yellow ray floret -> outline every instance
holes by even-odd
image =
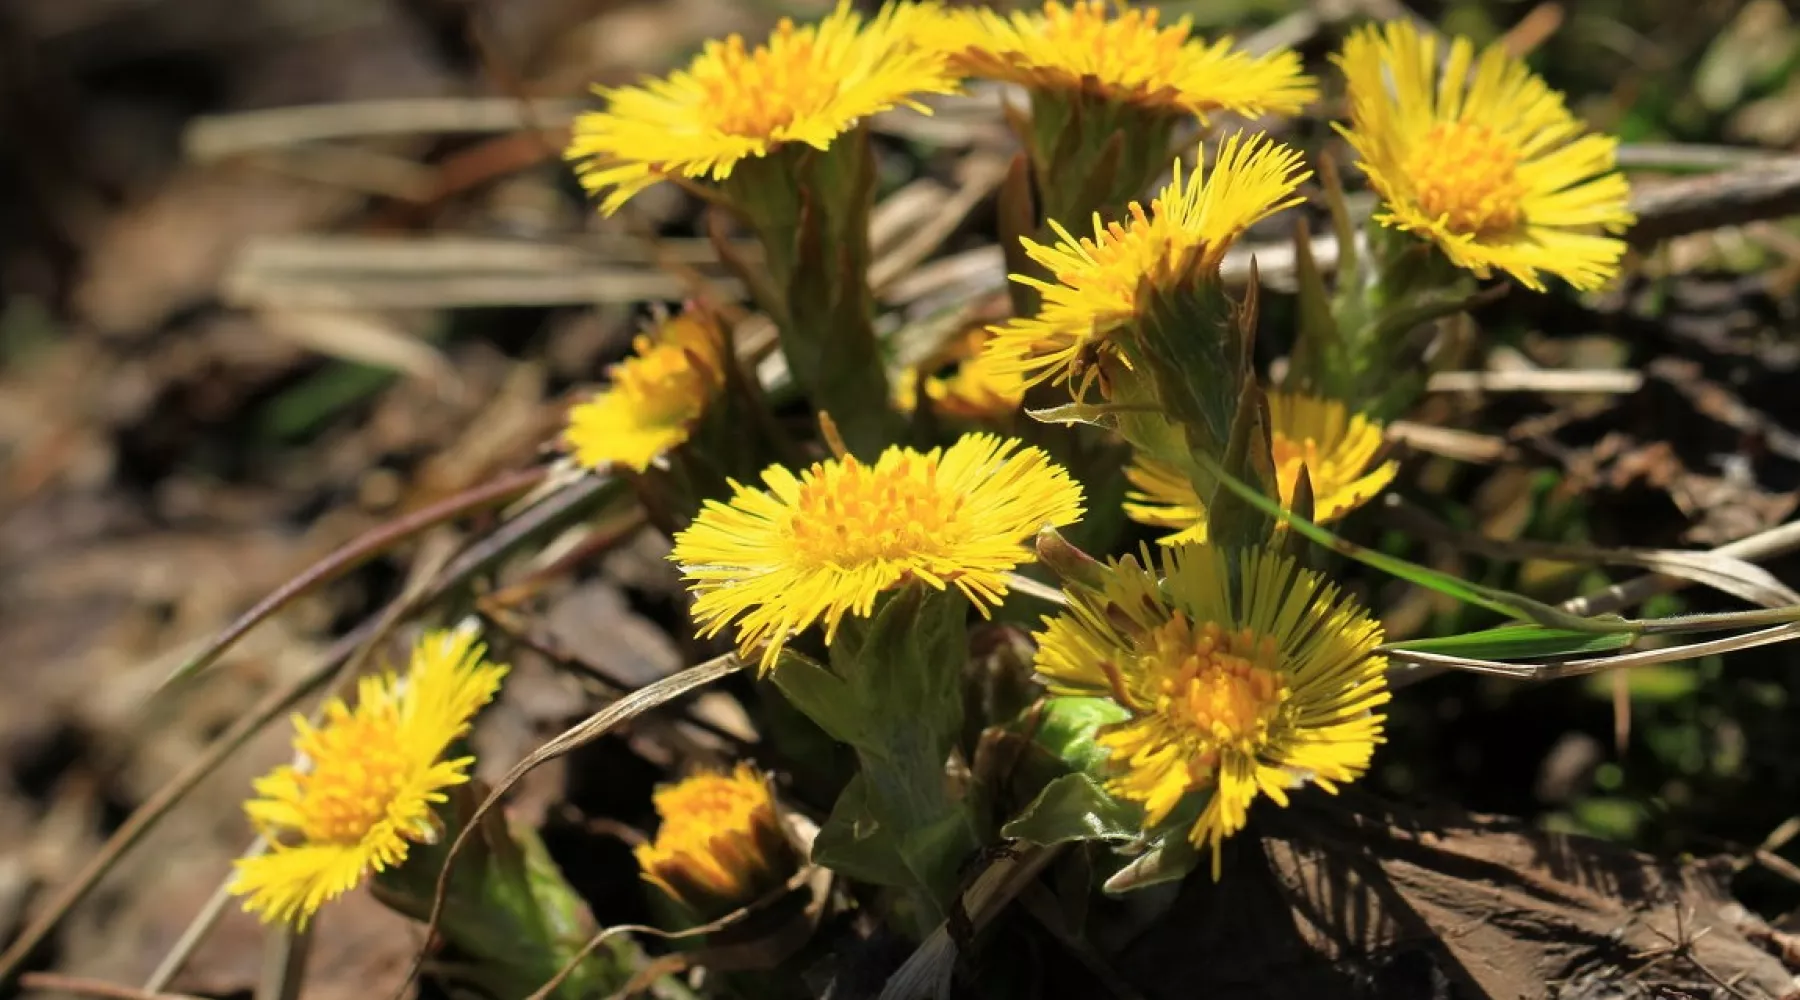
[[[1582,135],[1583,125],[1568,112],[1562,96],[1496,44],[1477,55],[1468,39],[1455,38],[1441,67],[1437,39],[1421,34],[1410,21],[1396,21],[1357,30],[1334,59],[1345,73],[1352,113],[1349,127],[1337,126],[1358,153],[1362,168],[1385,203],[1375,217],[1384,224],[1432,239],[1452,262],[1483,276],[1498,268],[1532,289],[1543,289],[1542,274],[1556,275],[1581,290],[1598,288],[1616,276],[1626,245],[1601,233],[1620,233],[1633,223],[1627,181],[1614,169],[1617,140],[1601,134]]]
[[[686,69],[634,86],[596,89],[608,106],[577,118],[567,156],[576,161],[583,186],[604,196],[602,211],[610,215],[639,192],[668,176],[724,180],[743,159],[765,156],[786,143],[802,143],[822,150],[866,116],[901,106],[918,107],[913,95],[953,92],[956,80],[941,50],[919,44],[921,31],[942,15],[932,4],[891,3],[866,23],[846,0],[818,24],[799,26],[784,18],[764,44],[751,49],[738,34],[708,44]]]
[[[987,434],[967,434],[948,448],[923,452],[892,446],[870,465],[848,457],[818,463],[797,476],[779,465],[762,473],[766,490],[735,484],[730,502],[709,501],[690,527],[677,535],[672,553],[697,597],[692,613],[708,637],[736,620],[739,646],[745,655],[762,645],[761,666],[770,669],[790,636],[822,619],[830,642],[844,615],[869,616],[879,595],[915,579],[940,590],[954,585],[984,613],[1006,593],[1006,574],[1034,557],[1028,544],[1041,526],[1071,524],[1082,514],[1082,489],[1041,450]]]
[[[1211,546],[1183,545],[1163,550],[1160,572],[1130,556],[1116,562],[1102,597],[1071,593],[1071,607],[1040,632],[1036,669],[1056,692],[1111,697],[1131,715],[1101,732],[1098,742],[1109,751],[1109,792],[1145,807],[1147,828],[1157,827],[1193,792],[1211,793],[1188,835],[1193,844],[1213,849],[1213,874],[1219,877],[1219,844],[1243,827],[1259,793],[1285,807],[1290,791],[1313,782],[1330,792],[1364,773],[1384,728],[1379,708],[1388,701],[1384,658],[1372,653],[1382,640],[1381,626],[1322,577],[1269,550],[1246,550],[1234,556]],[[1235,584],[1228,558],[1240,560]]]
[[[646,880],[705,919],[748,905],[784,882],[798,869],[798,858],[783,830],[767,780],[747,764],[740,763],[731,774],[701,772],[656,790],[652,799],[661,822],[654,840],[633,850]]]
[[[444,789],[466,782],[472,758],[441,759],[455,740],[467,732],[475,713],[493,698],[508,667],[488,663],[473,627],[427,633],[417,642],[405,678],[389,673],[361,678],[355,709],[334,698],[325,705],[323,723],[317,727],[295,715],[297,766],[282,766],[255,782],[256,797],[245,805],[251,823],[272,845],[266,855],[238,860],[230,892],[247,897],[244,907],[268,920],[303,925],[325,903],[360,884],[369,875],[404,862],[411,844],[435,841],[440,830],[433,806],[446,800]]]
[[[941,22],[938,32],[954,66],[970,75],[1009,81],[1037,90],[1094,94],[1102,99],[1152,110],[1201,116],[1223,110],[1245,115],[1294,114],[1317,96],[1313,79],[1303,74],[1299,55],[1287,49],[1258,56],[1235,50],[1229,37],[1208,43],[1192,36],[1189,17],[1163,27],[1156,7],[1120,7],[1110,16],[1105,0],[1078,0],[1071,4],[1048,2],[1038,11],[1001,14],[984,8],[954,11]]]
[[[1018,374],[1031,384],[1053,377],[1059,383],[1081,375],[1089,359],[1107,347],[1108,338],[1139,315],[1149,293],[1173,289],[1214,275],[1228,248],[1250,225],[1300,200],[1295,190],[1308,176],[1299,153],[1259,135],[1247,138],[1237,133],[1220,145],[1212,170],[1183,173],[1179,162],[1172,180],[1153,201],[1149,213],[1133,202],[1126,222],[1105,224],[1095,215],[1093,239],[1077,239],[1055,221],[1050,224],[1061,240],[1054,247],[1023,239],[1027,255],[1051,274],[1049,281],[1032,275],[1013,275],[1011,279],[1039,290],[1043,302],[1037,313],[996,327],[988,348],[997,372]]]
[[[654,332],[636,337],[633,356],[614,366],[609,373],[611,384],[588,401],[572,408],[563,439],[581,465],[592,469],[618,465],[642,472],[667,451],[687,441],[692,428],[724,385],[725,341],[716,319],[707,313],[690,312],[665,321]]]
[[[1313,522],[1326,523],[1339,519],[1371,499],[1391,482],[1398,468],[1392,461],[1370,468],[1383,443],[1383,425],[1359,413],[1352,415],[1340,401],[1298,394],[1274,393],[1269,395],[1272,452],[1280,501],[1284,509],[1291,509],[1301,468],[1306,469],[1313,496]],[[1207,539],[1206,509],[1191,480],[1178,466],[1139,454],[1125,472],[1134,489],[1127,493],[1124,509],[1129,518],[1146,525],[1174,529],[1174,533],[1158,540],[1162,543],[1201,542]]]

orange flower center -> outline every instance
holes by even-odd
[[[1175,79],[1182,63],[1188,32],[1184,26],[1160,28],[1158,8],[1123,8],[1117,17],[1108,17],[1107,4],[1100,0],[1085,0],[1068,9],[1054,3],[1045,7],[1044,39],[1059,53],[1080,63],[1086,85],[1098,85],[1104,93],[1112,85],[1146,94],[1157,88],[1152,84]]]
[[[707,372],[696,366],[688,350],[676,344],[651,345],[640,338],[638,356],[623,362],[614,373],[615,385],[633,400],[633,412],[640,426],[675,426],[688,424],[701,414],[712,388]]]
[[[1279,665],[1279,652],[1274,639],[1244,630],[1231,634],[1210,621],[1195,629],[1185,616],[1179,614],[1153,630],[1146,665],[1160,713],[1179,729],[1188,731],[1219,749],[1232,748],[1254,755],[1265,743],[1290,693]],[[1202,764],[1210,772],[1211,760]]]
[[[1518,176],[1519,157],[1515,147],[1486,126],[1477,122],[1439,122],[1429,130],[1407,162],[1406,173],[1415,187],[1418,204],[1425,214],[1443,222],[1451,232],[1463,235],[1490,237],[1510,233],[1522,223],[1525,188]]]
[[[354,715],[338,720],[318,733],[305,749],[314,761],[314,770],[297,776],[306,820],[301,832],[308,843],[354,844],[360,841],[388,815],[390,806],[407,786],[415,768],[395,738],[398,722],[392,715],[373,717]]]
[[[814,31],[803,32],[784,18],[766,45],[749,50],[741,36],[732,35],[716,50],[717,60],[699,81],[708,98],[702,108],[713,128],[725,135],[768,140],[800,116],[827,106],[837,93],[838,77],[818,71],[818,40]]]
[[[803,483],[795,502],[789,528],[791,546],[801,562],[816,565],[858,565],[940,551],[959,534],[957,528],[965,498],[946,494],[937,484],[938,465],[935,456],[904,454],[897,460],[871,467],[846,456],[836,469],[829,469]]]

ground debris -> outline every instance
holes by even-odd
[[[1221,881],[1194,878],[1134,936],[1118,944],[1110,960],[1145,997],[1383,998],[1429,1000],[1550,996],[1570,1000],[1649,997],[1780,997],[1796,980],[1728,895],[1719,874],[1730,867],[1700,862],[1669,864],[1598,840],[1531,829],[1515,821],[1468,814],[1407,815],[1358,798],[1352,809],[1333,801],[1310,802],[1262,817],[1261,835],[1229,847]],[[1094,929],[1096,938],[1118,933]]]

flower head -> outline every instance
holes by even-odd
[[[1112,17],[1104,0],[1079,0],[1067,5],[1051,0],[1039,11],[1002,14],[986,9],[956,11],[942,21],[944,48],[952,53],[952,64],[968,74],[1013,82],[1037,90],[1094,94],[1106,100],[1149,109],[1204,117],[1220,109],[1248,116],[1296,113],[1317,95],[1312,79],[1302,74],[1300,57],[1288,49],[1257,57],[1234,49],[1229,37],[1209,44],[1190,36],[1191,20],[1186,17],[1171,25],[1160,26],[1157,8],[1121,7]]]
[[[1008,572],[1034,558],[1026,544],[1043,525],[1069,525],[1081,516],[1082,489],[1041,450],[987,434],[967,434],[948,448],[923,452],[891,446],[869,465],[850,457],[819,462],[798,476],[778,465],[762,473],[766,490],[735,484],[730,502],[709,501],[692,524],[676,536],[670,559],[680,564],[697,598],[692,611],[707,636],[738,620],[738,644],[745,653],[766,642],[760,664],[771,669],[789,636],[823,618],[828,643],[845,615],[869,616],[879,595],[914,579],[941,590],[954,585],[982,610],[1001,601]]]
[[[1432,239],[1453,263],[1484,276],[1497,267],[1530,288],[1542,290],[1540,272],[1558,276],[1582,290],[1600,287],[1616,275],[1626,244],[1597,232],[1620,233],[1636,220],[1628,208],[1628,182],[1614,169],[1617,140],[1601,134],[1582,135],[1582,125],[1568,111],[1561,96],[1497,44],[1476,55],[1468,39],[1454,39],[1440,73],[1437,41],[1401,19],[1356,31],[1334,59],[1345,73],[1351,107],[1351,125],[1338,127],[1360,157],[1361,167],[1384,202],[1378,221]]]
[[[663,322],[654,332],[635,338],[634,355],[610,369],[611,385],[571,410],[564,438],[580,464],[593,469],[618,464],[642,472],[667,451],[685,442],[695,423],[724,385],[725,341],[715,318],[705,313],[691,311]]]
[[[955,79],[942,52],[918,44],[921,29],[941,15],[931,4],[891,3],[866,24],[848,0],[840,0],[833,12],[816,25],[799,26],[783,18],[765,44],[751,49],[737,33],[708,44],[686,69],[629,87],[596,89],[608,107],[577,118],[567,156],[578,161],[582,184],[594,193],[607,192],[601,210],[609,215],[642,190],[671,175],[723,180],[741,160],[765,156],[786,143],[801,143],[823,150],[861,118],[900,106],[918,107],[911,95],[954,91]]]
[[[466,733],[476,712],[494,697],[508,668],[487,662],[473,627],[427,633],[416,642],[405,678],[389,673],[361,678],[354,710],[335,697],[324,706],[324,722],[316,727],[297,714],[295,746],[301,764],[280,766],[253,784],[258,795],[244,806],[252,824],[270,843],[268,854],[238,860],[230,892],[248,897],[244,907],[268,919],[303,925],[325,903],[357,886],[370,874],[404,862],[411,844],[432,842],[441,832],[432,805],[446,801],[444,789],[467,782],[471,757],[441,760],[456,739]]]
[[[1037,315],[1018,318],[996,328],[988,348],[997,371],[1021,374],[1029,385],[1053,377],[1059,383],[1080,375],[1094,353],[1107,347],[1108,338],[1139,315],[1147,295],[1212,276],[1234,240],[1250,225],[1299,201],[1296,189],[1308,176],[1299,153],[1258,135],[1245,139],[1240,133],[1224,140],[1210,174],[1197,167],[1185,177],[1178,162],[1172,181],[1153,200],[1150,213],[1131,203],[1127,222],[1105,224],[1095,215],[1093,239],[1077,239],[1055,221],[1050,224],[1061,240],[1052,248],[1024,239],[1027,254],[1050,273],[1052,280],[1013,274],[1013,280],[1035,287],[1043,296]]]
[[[783,831],[767,781],[749,765],[740,763],[731,774],[700,772],[654,791],[653,803],[661,822],[654,840],[634,849],[645,879],[690,910],[709,919],[748,904],[782,884],[798,868],[798,857]]]
[[[899,409],[910,414],[918,407],[920,394],[924,396],[934,412],[955,419],[970,421],[991,420],[1016,412],[1022,404],[1026,386],[1016,371],[998,371],[995,357],[982,351],[992,334],[985,330],[975,330],[952,343],[948,349],[932,360],[903,372],[896,383],[894,395]],[[955,370],[945,374],[933,374],[952,362]]]
[[[1102,597],[1071,594],[1071,607],[1040,632],[1036,669],[1058,693],[1110,696],[1130,715],[1101,732],[1098,743],[1109,751],[1109,792],[1144,806],[1147,828],[1161,824],[1190,793],[1210,790],[1210,797],[1188,834],[1192,844],[1214,848],[1213,872],[1219,876],[1219,843],[1245,825],[1251,804],[1259,793],[1285,807],[1290,790],[1312,782],[1332,791],[1363,773],[1382,734],[1383,718],[1376,710],[1388,701],[1380,625],[1317,573],[1298,569],[1292,560],[1268,550],[1245,550],[1235,556],[1211,546],[1184,545],[1164,550],[1160,573],[1130,557],[1115,562]],[[1227,561],[1239,558],[1237,584]]]
[[[1313,497],[1313,520],[1319,524],[1337,520],[1368,501],[1392,480],[1398,469],[1392,461],[1370,468],[1383,442],[1382,425],[1359,413],[1352,415],[1340,401],[1291,393],[1272,393],[1268,396],[1271,424],[1271,442],[1279,499],[1284,509],[1291,509],[1301,469],[1306,470]],[[1160,543],[1204,542],[1207,537],[1206,508],[1187,475],[1174,465],[1140,454],[1125,471],[1134,489],[1128,492],[1124,510],[1131,519],[1147,525],[1176,529],[1176,533],[1160,538]]]

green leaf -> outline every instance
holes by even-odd
[[[1109,431],[1118,430],[1120,414],[1127,412],[1126,408],[1110,404],[1095,404],[1075,402],[1058,406],[1025,410],[1027,415],[1041,423],[1068,425],[1080,424],[1097,427]],[[1134,406],[1134,410],[1143,410]]]
[[[830,645],[830,670],[799,658],[779,664],[773,678],[793,703],[833,736],[855,749],[862,770],[833,811],[831,837],[821,834],[822,863],[849,874],[918,891],[928,907],[941,908],[955,893],[959,865],[979,846],[967,804],[950,798],[944,765],[961,732],[963,719],[963,670],[967,657],[967,602],[957,592],[941,592],[916,583],[884,596],[872,617],[845,620]]]
[[[900,844],[893,831],[883,826],[870,810],[866,786],[861,775],[856,775],[848,782],[815,839],[811,853],[814,861],[850,878],[879,885],[905,887],[913,885],[913,877],[903,860]]]
[[[1246,379],[1238,400],[1222,465],[1235,476],[1259,483],[1263,493],[1274,493],[1277,489],[1273,465],[1269,430],[1266,424],[1267,410],[1260,387],[1251,379]],[[1274,525],[1265,513],[1229,495],[1214,495],[1206,505],[1209,537],[1222,547],[1241,548],[1261,545],[1269,540]]]
[[[1130,714],[1113,700],[1099,697],[1061,696],[1045,699],[1039,716],[1033,741],[1064,762],[1073,770],[1100,775],[1109,753],[1095,741],[1100,727],[1125,720]]]
[[[1317,524],[1283,509],[1277,502],[1228,473],[1217,460],[1196,449],[1193,461],[1220,480],[1221,486],[1312,541],[1366,565],[1467,603],[1523,621],[1572,632],[1599,633],[1622,633],[1633,639],[1642,632],[1642,626],[1614,614],[1584,618],[1524,596],[1475,584],[1348,541]]]
[[[1167,415],[1185,428],[1190,448],[1213,455],[1223,454],[1230,435],[1230,426],[1238,403],[1243,375],[1239,364],[1243,355],[1238,311],[1214,273],[1167,292],[1150,294],[1141,319],[1130,327],[1129,348],[1133,370],[1145,373],[1153,384],[1155,398]]]
[[[1182,880],[1199,865],[1202,856],[1189,840],[1186,826],[1169,828],[1156,837],[1146,851],[1106,880],[1102,889],[1109,894],[1117,894]]]
[[[790,649],[784,649],[770,678],[791,704],[802,712],[835,740],[842,743],[853,743],[863,732],[861,706],[856,703],[846,682],[811,659]]]
[[[1144,815],[1141,807],[1114,799],[1089,774],[1073,773],[1051,781],[1021,813],[1002,828],[1003,836],[1042,846],[1085,840],[1130,840],[1140,835]]]
[[[1628,632],[1597,633],[1545,627],[1533,624],[1513,624],[1455,636],[1410,640],[1388,644],[1381,648],[1489,660],[1513,660],[1612,651],[1628,646],[1635,636]]]
[[[1283,382],[1283,388],[1317,393],[1321,387],[1321,368],[1340,355],[1342,347],[1338,323],[1331,310],[1331,294],[1312,252],[1310,228],[1303,216],[1297,219],[1294,237],[1297,317],[1294,348],[1290,358],[1290,380]]]

